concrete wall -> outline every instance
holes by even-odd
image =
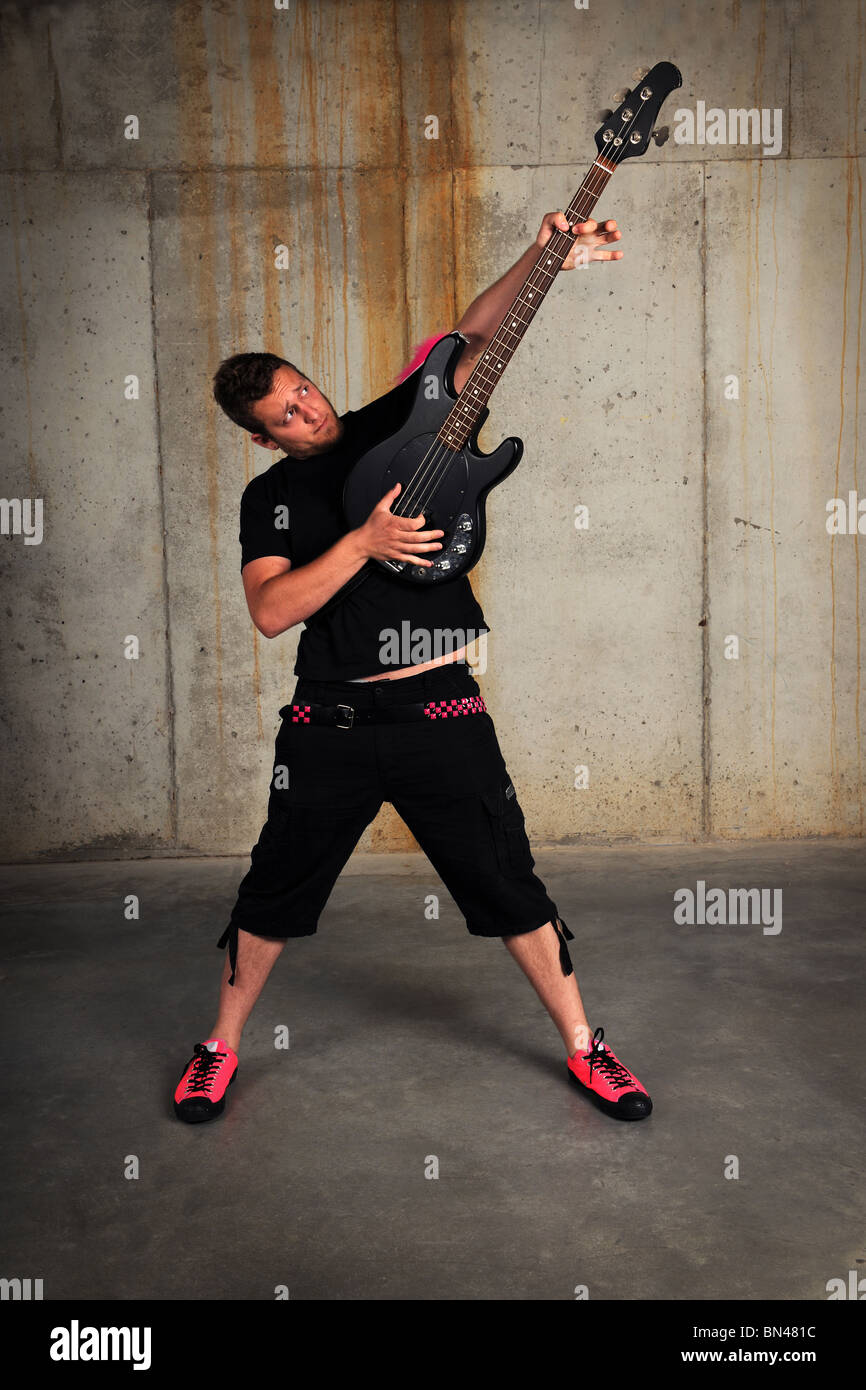
[[[0,2],[4,47],[2,89],[3,496],[44,499],[43,541],[2,540],[4,858],[13,860],[134,855],[247,853],[263,820],[278,708],[291,693],[298,630],[269,643],[253,629],[239,575],[238,500],[247,480],[272,462],[213,406],[209,378],[227,353],[266,348],[298,360],[343,411],[386,390],[421,336],[453,325],[469,301],[523,252],[547,210],[566,205],[593,157],[599,116],[640,67],[671,58],[685,77],[661,117],[673,130],[677,109],[780,108],[781,148],[667,141],[618,171],[596,210],[620,223],[625,259],[561,277],[495,398],[482,446],[517,433],[528,446],[520,469],[490,498],[490,542],[472,580],[492,629],[482,683],[535,842],[864,834],[859,535],[827,533],[826,502],[858,489],[863,287],[863,4],[593,4],[507,0],[220,0],[68,0],[65,4]],[[386,806],[361,848],[411,849],[410,834]],[[292,271],[275,269],[274,247],[289,246]],[[574,529],[576,505],[589,506],[589,530]],[[439,116],[440,139],[423,138],[427,115]],[[573,787],[578,765],[589,767],[589,787]],[[124,138],[129,115],[139,118],[138,139]]]

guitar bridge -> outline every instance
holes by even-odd
[[[473,518],[467,513],[463,513],[458,516],[452,539],[446,548],[435,558],[431,567],[401,564],[407,573],[414,581],[432,583],[452,577],[466,567],[466,560],[473,550],[475,543],[475,530]]]

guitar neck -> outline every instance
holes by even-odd
[[[476,428],[479,418],[573,245],[577,237],[571,232],[556,231],[539,253],[531,272],[464,386],[456,402],[437,435],[438,440],[448,448],[458,451],[463,448]],[[616,166],[597,157],[565,212],[570,224],[584,222],[588,219]]]

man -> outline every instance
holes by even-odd
[[[285,455],[247,485],[241,501],[241,571],[247,603],[255,627],[269,639],[305,622],[294,670],[299,680],[277,736],[268,814],[220,946],[229,945],[216,1021],[207,1040],[197,1044],[174,1095],[175,1112],[188,1123],[219,1116],[237,1072],[241,1030],[287,938],[315,934],[320,912],[363,831],[387,799],[404,819],[462,911],[471,935],[500,936],[536,990],[565,1043],[568,1075],[607,1113],[621,1119],[644,1119],[653,1109],[649,1095],[604,1042],[602,1027],[591,1036],[566,944],[573,937],[537,876],[518,800],[498,745],[495,729],[465,658],[474,636],[488,630],[467,575],[440,585],[411,585],[375,564],[361,585],[350,581],[369,560],[398,559],[426,567],[442,545],[443,530],[427,529],[423,515],[399,516],[390,511],[400,485],[386,493],[362,526],[348,531],[341,505],[344,478],[370,445],[394,432],[408,415],[417,389],[417,365],[396,387],[360,411],[339,416],[317,386],[287,360],[269,354],[240,354],[223,361],[214,378],[214,396],[224,411],[260,445]],[[457,326],[467,339],[453,379],[458,394],[552,234],[571,225],[561,211],[546,215],[535,241],[507,273],[473,302]],[[450,649],[420,663],[391,666],[383,658],[383,632],[402,629],[407,620],[412,631],[450,635]],[[620,260],[622,252],[603,249],[621,236],[615,222],[573,224],[577,238],[562,268],[573,269],[578,260]]]

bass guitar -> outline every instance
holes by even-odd
[[[446,582],[466,574],[479,561],[486,539],[485,503],[487,495],[517,467],[523,452],[522,440],[511,436],[489,455],[478,450],[477,435],[489,413],[487,403],[576,240],[575,232],[556,231],[538,255],[531,272],[459,394],[454,391],[453,374],[467,339],[457,330],[437,341],[418,372],[418,387],[411,413],[395,432],[368,450],[355,464],[344,485],[343,510],[350,529],[361,526],[385,494],[399,481],[403,486],[391,510],[405,516],[425,515],[425,529],[442,529],[442,548],[429,568],[391,559],[369,561],[413,584],[428,585]],[[660,62],[640,80],[594,135],[598,154],[565,212],[570,225],[586,222],[618,164],[646,152],[660,108],[671,91],[682,85],[681,73],[671,62]],[[346,587],[352,587],[366,576],[362,570]]]

